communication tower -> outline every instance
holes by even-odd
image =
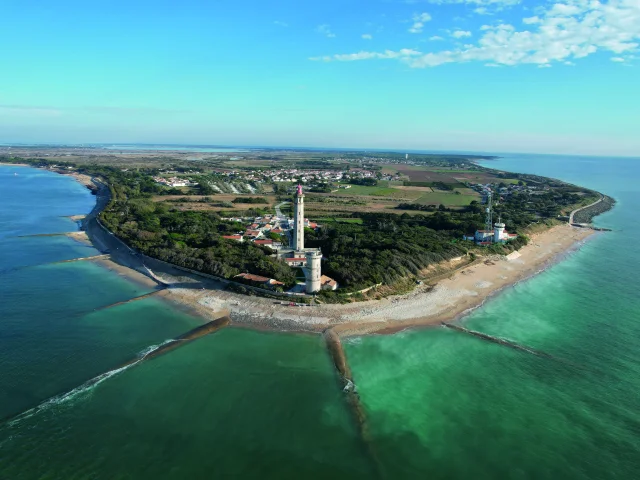
[[[489,232],[493,230],[492,211],[492,193],[490,190],[487,195],[487,204],[486,213],[485,226],[485,230]]]

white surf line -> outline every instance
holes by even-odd
[[[174,338],[163,342],[157,345],[152,345],[139,352],[137,359],[117,368],[101,374],[85,382],[79,386],[65,393],[54,396],[44,401],[38,405],[14,416],[5,422],[10,426],[13,426],[18,423],[35,415],[40,412],[53,406],[57,406],[75,398],[80,394],[89,392],[106,380],[138,364],[146,359],[146,357],[166,344],[175,341]]]

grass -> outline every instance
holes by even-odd
[[[334,195],[347,196],[373,196],[386,197],[401,200],[410,200],[418,198],[423,192],[407,190],[403,190],[395,188],[376,186],[365,186],[353,185],[348,189],[340,189],[332,194]]]
[[[434,204],[438,205],[443,204],[446,206],[465,206],[470,204],[472,200],[477,200],[479,196],[473,195],[469,195],[440,192],[436,192],[432,193],[427,193],[417,199],[415,203],[423,204],[425,205]]]
[[[361,224],[363,223],[362,219],[358,218],[341,218],[329,217],[325,217],[323,218],[319,218],[315,221],[322,223],[346,223]]]
[[[371,186],[351,185],[351,187],[346,189],[341,189],[334,193],[353,195],[384,196],[394,194],[392,193],[397,193],[397,190],[388,187],[378,186]]]

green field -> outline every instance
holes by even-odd
[[[399,189],[381,186],[365,186],[353,185],[348,189],[342,189],[332,192],[334,195],[373,196],[386,197],[390,199],[403,200],[413,200],[421,196],[424,192]]]
[[[334,193],[353,195],[383,196],[388,196],[398,192],[398,190],[392,188],[381,186],[371,186],[351,185],[351,187],[347,189],[340,189]]]
[[[478,200],[478,195],[470,195],[441,192],[434,192],[432,193],[427,193],[418,198],[415,203],[423,204],[425,205],[434,204],[438,205],[443,204],[446,206],[465,206],[470,204],[474,200]]]
[[[316,219],[317,222],[322,223],[347,223],[362,224],[362,219],[358,218],[341,218],[327,217],[323,217],[325,218],[320,218]]]

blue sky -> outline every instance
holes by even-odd
[[[0,4],[0,57],[3,67],[0,77],[0,142],[124,142],[302,146],[640,155],[640,0],[564,0],[560,3],[511,0],[327,0],[323,2],[218,0],[214,1],[3,0]]]

